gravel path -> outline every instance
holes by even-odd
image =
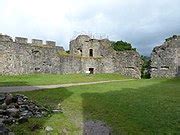
[[[54,85],[50,85],[34,86],[16,86],[4,87],[0,87],[0,92],[14,92],[23,91],[27,91],[42,90],[48,89],[59,88],[63,87],[78,86],[82,85],[97,84],[103,83],[114,82],[121,82],[133,80],[135,79],[126,79],[124,80],[116,80],[100,81],[94,82],[78,83],[62,84]]]

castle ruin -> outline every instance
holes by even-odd
[[[167,39],[166,40],[163,45],[159,46],[154,48],[151,55],[151,76],[152,78],[161,77],[175,77],[180,76],[180,36],[178,36],[174,35],[174,36]]]
[[[92,39],[86,35],[81,35],[76,38],[70,42],[70,54],[67,54],[63,48],[64,47],[56,46],[56,42],[50,41],[46,41],[46,44],[43,44],[43,41],[38,39],[32,39],[32,43],[28,43],[28,38],[16,37],[14,41],[10,36],[4,35],[0,35],[0,75],[15,75],[19,74],[42,73],[57,73],[61,74],[66,73],[85,73],[87,70],[91,73],[120,73],[123,75],[132,76],[130,77],[140,78],[141,72],[140,73],[142,62],[140,56],[137,52],[132,50],[119,52],[115,51],[111,46],[111,42],[107,39],[97,40],[99,39]]]

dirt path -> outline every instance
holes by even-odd
[[[94,82],[78,83],[62,84],[54,85],[50,85],[34,86],[16,86],[4,87],[0,87],[0,92],[14,92],[23,91],[27,91],[42,90],[48,89],[59,88],[63,87],[78,86],[82,85],[97,84],[103,83],[116,82],[121,82],[133,80],[135,79],[126,79],[124,80],[116,80],[100,81]]]

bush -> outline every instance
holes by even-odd
[[[119,51],[132,50],[136,51],[136,48],[132,48],[132,45],[129,43],[125,42],[121,40],[122,41],[112,42],[112,46],[114,50]]]
[[[142,54],[141,58],[143,61],[143,63],[141,71],[141,78],[149,79],[150,77],[150,72],[149,71],[151,62],[150,57],[144,56]]]

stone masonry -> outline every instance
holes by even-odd
[[[159,46],[154,48],[152,53],[151,56],[151,76],[152,78],[161,77],[175,77],[180,76],[180,36],[178,36],[174,35],[174,36],[167,39],[166,40],[163,45]]]
[[[55,42],[51,41],[46,41],[46,44],[43,44],[43,41],[38,39],[33,39],[31,43],[28,43],[28,38],[16,37],[14,42],[10,36],[4,35],[0,35],[0,74],[3,75],[29,74],[32,73],[85,73],[88,71],[92,73],[120,73],[124,75],[131,76],[136,78],[140,78],[141,74],[140,69],[141,71],[142,60],[141,62],[140,55],[135,51],[128,51],[116,52],[111,46],[111,42],[107,39],[97,40],[99,39],[92,39],[86,35],[81,35],[76,38],[70,42],[70,54],[66,54],[63,47],[57,46]]]

